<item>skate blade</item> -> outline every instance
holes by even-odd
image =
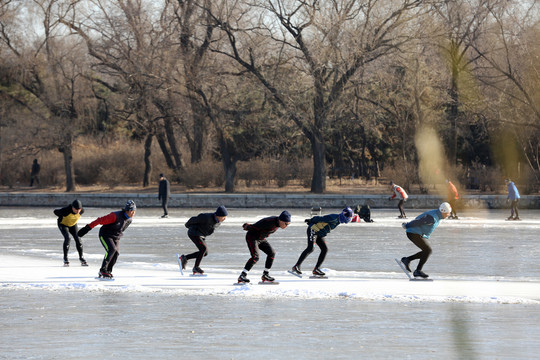
[[[288,273],[297,277],[302,278],[302,274],[299,274],[290,270],[288,270]]]

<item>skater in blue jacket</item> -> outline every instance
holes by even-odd
[[[422,271],[422,269],[432,252],[430,245],[426,241],[441,221],[449,216],[452,210],[450,204],[446,202],[444,202],[436,209],[425,212],[418,216],[412,221],[407,223],[403,223],[402,226],[406,231],[407,236],[421,251],[408,257],[403,257],[401,261],[406,269],[411,273],[410,262],[417,259],[420,260],[413,274],[416,277],[428,278],[429,276]]]
[[[304,220],[308,223],[307,234],[307,247],[301,254],[297,262],[292,268],[291,272],[297,275],[301,275],[302,273],[300,269],[302,263],[308,255],[312,253],[314,248],[314,242],[318,245],[321,251],[317,262],[313,271],[313,275],[318,276],[322,276],[326,275],[320,269],[328,250],[325,240],[326,235],[332,230],[342,223],[347,223],[351,222],[353,215],[353,211],[347,206],[340,214],[331,214],[323,216],[316,216],[310,219]]]
[[[518,190],[513,181],[509,179],[506,179],[505,182],[507,186],[508,195],[507,200],[511,200],[511,213],[510,217],[507,218],[507,220],[520,220],[517,207],[520,197],[519,191]],[[515,212],[515,216],[514,218],[514,214]]]

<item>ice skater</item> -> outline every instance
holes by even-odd
[[[413,220],[407,223],[403,223],[402,226],[406,231],[407,237],[422,251],[410,256],[401,258],[401,262],[402,262],[407,271],[411,272],[410,266],[410,262],[419,258],[419,262],[416,269],[412,275],[416,277],[428,278],[429,276],[422,271],[424,265],[433,251],[427,241],[431,234],[439,224],[440,221],[448,217],[452,210],[450,204],[444,201],[437,209],[432,210],[422,213]]]
[[[265,268],[261,279],[264,282],[274,282],[275,279],[268,274],[273,264],[275,252],[269,243],[267,237],[277,231],[279,228],[284,229],[291,223],[291,216],[289,212],[285,210],[278,216],[267,217],[260,220],[253,224],[245,223],[243,225],[243,229],[247,231],[246,236],[246,241],[251,257],[246,263],[242,272],[238,279],[238,283],[248,283],[251,281],[247,278],[247,274],[258,261],[259,259],[259,254],[258,250],[260,250],[266,254]]]
[[[355,214],[352,219],[352,222],[361,222],[362,220],[366,222],[374,222],[374,221],[371,217],[371,211],[369,205],[365,204],[366,205],[358,205],[355,207],[354,214]]]
[[[78,232],[78,236],[82,237],[92,229],[98,225],[102,225],[99,232],[99,238],[105,250],[105,255],[99,273],[99,278],[112,279],[113,277],[112,271],[119,255],[119,243],[124,231],[125,231],[132,222],[132,219],[136,211],[136,205],[133,200],[129,200],[122,210],[110,213],[107,215],[98,218],[84,227]]]
[[[406,215],[404,209],[404,202],[408,199],[408,195],[405,191],[401,186],[397,185],[392,181],[390,183],[390,187],[393,193],[391,197],[389,197],[389,201],[397,198],[399,200],[398,204],[398,208],[401,214],[397,217],[399,218],[406,218]]]
[[[448,179],[446,180],[447,186],[447,190],[448,202],[450,205],[452,209],[452,211],[449,216],[450,219],[458,219],[458,217],[456,211],[456,203],[459,198],[459,195],[457,189],[453,183]]]
[[[59,229],[64,238],[63,247],[63,254],[64,266],[69,266],[69,260],[68,256],[71,242],[70,234],[71,234],[75,242],[81,264],[81,266],[89,266],[83,256],[83,246],[78,234],[78,227],[77,223],[84,212],[84,210],[80,201],[76,199],[68,206],[53,210],[54,214],[58,217],[57,222]]]
[[[202,260],[208,253],[208,249],[206,243],[206,237],[214,233],[215,229],[224,221],[228,215],[227,209],[223,206],[219,206],[214,213],[202,213],[189,219],[185,225],[188,230],[188,236],[197,247],[198,251],[192,253],[187,255],[181,255],[180,258],[182,269],[186,267],[188,260],[196,258],[193,270],[193,275],[201,275],[205,272],[199,267]]]
[[[508,195],[507,199],[507,203],[510,199],[511,203],[511,215],[506,219],[509,220],[520,220],[518,212],[518,208],[517,208],[520,197],[519,191],[518,190],[514,183],[511,179],[506,179],[505,182],[507,186]]]
[[[318,245],[321,251],[316,264],[312,272],[316,276],[325,276],[325,273],[319,269],[324,261],[324,260],[328,250],[325,240],[326,235],[340,224],[352,222],[353,212],[350,207],[346,207],[340,214],[330,214],[322,216],[316,216],[310,219],[306,219],[305,221],[308,225],[307,232],[307,247],[301,254],[295,265],[292,268],[291,273],[295,274],[299,276],[302,274],[301,270],[301,266],[306,257],[314,251],[314,242]]]

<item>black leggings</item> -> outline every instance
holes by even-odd
[[[113,268],[118,258],[119,254],[119,239],[114,239],[107,237],[100,236],[101,243],[105,250],[105,256],[103,260],[102,265],[100,270],[112,273]]]
[[[246,241],[251,257],[246,263],[244,268],[248,271],[257,263],[259,259],[259,255],[258,250],[260,250],[267,255],[265,263],[265,269],[270,269],[273,264],[275,256],[275,252],[270,244],[265,240],[248,239],[246,236]]]
[[[321,251],[315,267],[315,269],[320,268],[325,259],[328,249],[325,241],[325,237],[321,237],[315,233],[308,226],[307,233],[307,247],[301,254],[296,264],[297,267],[300,268],[302,263],[308,255],[312,253],[314,249],[314,242],[318,245]]]
[[[421,235],[413,233],[407,232],[407,236],[415,245],[421,249],[421,251],[415,254],[408,257],[409,260],[421,259],[420,260],[416,270],[421,270],[431,254],[432,250],[430,246],[427,242]]]
[[[208,255],[208,250],[207,246],[205,242],[205,237],[201,236],[195,236],[187,234],[192,241],[197,247],[199,251],[186,255],[186,259],[191,259],[196,258],[195,264],[194,267],[199,267],[200,264],[203,258],[204,257]]]
[[[401,199],[402,200],[399,200],[398,204],[398,208],[400,212],[400,215],[404,217],[406,216],[404,208],[404,204],[405,200]]]
[[[58,223],[58,227],[64,238],[63,249],[64,256],[64,260],[67,261],[68,259],[68,255],[70,247],[70,243],[71,239],[69,235],[70,233],[75,241],[77,250],[79,255],[79,259],[83,259],[83,248],[82,243],[80,239],[77,234],[78,230],[77,223],[73,226],[69,227],[65,225]]]

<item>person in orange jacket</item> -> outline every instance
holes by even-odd
[[[458,219],[458,217],[456,211],[456,202],[459,198],[459,195],[457,189],[453,183],[448,179],[446,181],[447,185],[448,197],[448,202],[450,205],[452,210],[449,216],[450,219]]]
[[[393,193],[391,197],[389,197],[389,200],[397,199],[399,200],[398,204],[398,208],[401,214],[397,217],[399,218],[406,218],[406,215],[404,209],[404,202],[408,199],[408,195],[407,194],[403,188],[397,185],[392,181],[391,180],[390,186]]]

